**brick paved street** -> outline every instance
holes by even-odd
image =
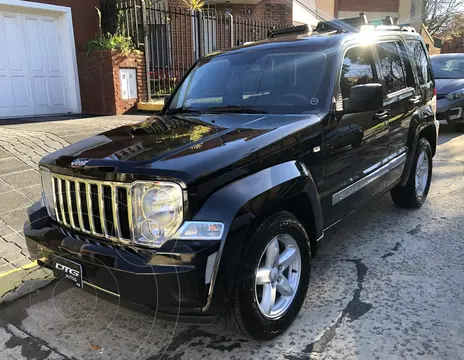
[[[146,116],[132,115],[134,116],[121,116],[82,118],[78,119],[68,117],[60,121],[51,121],[47,119],[42,122],[33,122],[18,124],[0,125],[0,274],[24,265],[30,262],[22,230],[26,217],[26,208],[40,199],[41,187],[37,167],[39,160],[45,155],[85,138],[122,125],[143,120]]]
[[[302,309],[292,327],[280,337],[270,342],[256,342],[233,334],[220,323],[200,327],[162,321],[154,314],[140,314],[118,305],[116,298],[109,303],[101,293],[82,291],[68,281],[57,281],[0,309],[0,360],[71,360],[79,359],[92,360],[202,360],[206,359],[301,360],[338,360],[342,359],[369,360],[464,360],[464,241],[464,203],[461,195],[464,190],[464,136],[450,127],[442,126],[429,197],[421,210],[398,209],[387,195],[370,204],[327,231],[313,260],[309,290]]]

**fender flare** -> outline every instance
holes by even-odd
[[[224,295],[227,300],[231,284],[226,284],[231,275],[235,276],[238,266],[238,261],[230,261],[230,254],[224,257],[226,247],[237,256],[241,251],[245,242],[246,236],[256,218],[265,214],[266,210],[294,196],[305,194],[310,201],[312,213],[307,216],[313,216],[315,241],[323,236],[323,222],[322,211],[316,184],[313,178],[305,165],[298,161],[289,161],[265,169],[236,181],[222,188],[210,196],[199,211],[194,217],[192,221],[218,221],[224,224],[224,233],[214,262],[206,304],[201,311],[207,311],[210,307],[218,278],[224,282],[219,297]],[[226,261],[226,266],[219,266]],[[227,267],[227,274],[224,273],[226,268]]]
[[[436,131],[435,127],[433,123],[423,123],[416,127],[414,132],[411,131],[409,137],[410,141],[408,144],[408,155],[404,169],[402,179],[399,185],[401,186],[405,186],[409,178],[413,163],[415,150],[419,141],[421,132],[429,127],[433,127],[433,130],[436,138]]]

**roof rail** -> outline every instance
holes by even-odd
[[[315,29],[316,32],[336,31],[339,32],[349,32],[358,31],[360,26],[368,25],[367,17],[364,13],[360,13],[358,17],[347,18],[343,19],[337,19],[329,21],[321,22],[318,23]]]
[[[405,31],[415,33],[417,33],[416,29],[414,27],[408,26],[402,26],[401,29],[401,31]]]
[[[309,25],[301,25],[299,26],[295,26],[287,28],[286,28],[274,30],[269,30],[267,38],[273,38],[277,36],[282,36],[292,34],[307,34],[310,30],[308,26]]]
[[[416,30],[412,27],[408,26],[392,25],[380,25],[376,26],[372,25],[366,25],[368,26],[363,26],[359,29],[362,31],[371,31],[369,30],[378,31],[398,31],[416,33]]]

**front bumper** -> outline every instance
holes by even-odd
[[[133,304],[155,310],[160,318],[191,323],[212,323],[219,314],[201,311],[207,302],[210,279],[208,275],[212,259],[219,250],[220,241],[169,241],[159,249],[151,249],[127,246],[96,238],[61,227],[52,221],[47,215],[46,209],[37,204],[28,209],[29,221],[25,224],[24,231],[28,244],[37,244],[38,248],[30,249],[31,253],[45,258],[42,265],[53,269],[53,262],[57,255],[81,264],[83,273],[84,289],[92,287],[118,298],[121,303]],[[218,307],[208,307],[217,311]]]
[[[437,111],[436,116],[437,120],[442,123],[451,124],[456,124],[464,122],[464,100],[461,99],[457,100],[449,100],[445,98],[440,98],[442,99],[437,100]]]

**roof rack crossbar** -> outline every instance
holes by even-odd
[[[386,16],[385,19],[382,20],[383,25],[394,25],[394,22],[392,17],[390,16]]]
[[[358,17],[330,20],[332,21],[319,22],[316,27],[315,31],[320,32],[333,31],[335,30],[339,32],[350,32],[359,31],[359,27],[366,25],[368,25],[367,17],[364,13],[360,13]]]
[[[361,12],[358,17],[347,18],[341,19],[336,19],[328,21],[319,22],[314,30],[316,32],[323,33],[336,31],[337,33],[344,32],[357,32],[361,31],[366,28],[369,27],[377,31],[393,31],[416,32],[414,28],[410,26],[399,25],[395,24],[393,19],[391,16],[387,16],[381,21],[381,25],[370,25],[365,14]]]
[[[268,38],[272,38],[278,36],[282,36],[292,34],[306,34],[310,31],[308,26],[306,23],[305,25],[295,26],[287,28],[280,29],[274,30],[270,30],[268,33]]]

